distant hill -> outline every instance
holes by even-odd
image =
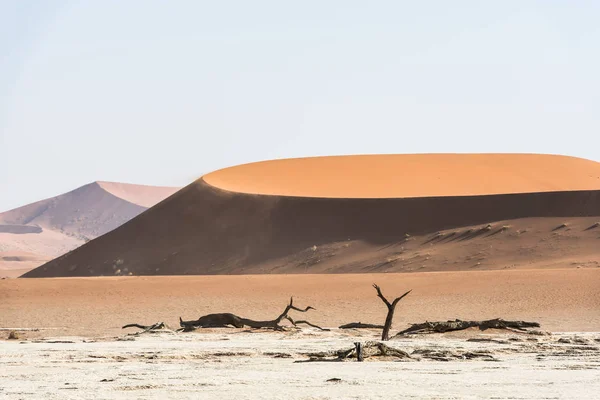
[[[8,211],[0,213],[0,276],[14,276],[25,272],[88,241],[111,231],[177,191],[176,187],[160,187],[108,182],[93,182],[67,193]]]

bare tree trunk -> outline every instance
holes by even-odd
[[[364,360],[362,350],[362,343],[360,342],[355,342],[355,348],[357,360],[358,362],[362,362]]]
[[[388,311],[382,333],[382,340],[385,341],[389,340],[389,332],[391,328],[393,320],[396,304],[402,299],[409,294],[412,290],[408,291],[398,298],[394,299],[392,303],[389,302],[382,293],[380,288],[377,284],[373,284],[373,287],[377,290],[377,295],[384,303],[388,309]]]

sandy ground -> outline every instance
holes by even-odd
[[[109,341],[83,341],[79,338],[48,339],[43,341],[5,342],[0,344],[0,397],[10,399],[151,399],[159,398],[196,399],[391,399],[596,399],[600,389],[600,334],[559,334],[540,336],[518,334],[494,335],[475,333],[470,335],[431,335],[390,340],[387,345],[406,351],[412,358],[402,360],[369,358],[364,362],[308,362],[307,353],[350,348],[353,342],[376,339],[377,332],[321,332],[310,328],[280,333],[222,329],[180,334],[168,333],[125,336]],[[481,342],[482,338],[495,340]]]
[[[391,274],[126,277],[0,280],[0,399],[148,399],[152,398],[217,399],[360,399],[419,398],[444,399],[595,399],[600,389],[600,268]],[[353,321],[382,323],[386,310],[370,285],[376,281],[390,298],[410,289],[414,291],[398,304],[393,333],[410,323],[428,320],[495,318],[531,320],[542,323],[540,334],[472,330],[452,333],[394,338],[387,344],[410,353],[411,359],[371,358],[364,362],[307,362],[310,353],[335,351],[380,338],[379,330],[333,330],[325,332],[310,328],[288,328],[287,332],[225,328],[183,333],[169,331],[136,335],[137,328],[119,329],[124,324],[134,322],[145,324],[163,321],[175,329],[180,315],[189,320],[213,312],[231,312],[254,319],[272,319],[282,311],[290,295],[294,294],[296,306],[313,305],[317,310],[292,314],[329,328]],[[21,328],[19,340],[5,340],[10,329]]]
[[[275,318],[283,309],[293,294],[297,306],[311,305],[317,309],[306,315],[311,322],[328,327],[336,327],[347,322],[382,323],[386,309],[370,285],[377,282],[388,297],[398,296],[411,288],[413,292],[398,305],[394,327],[402,330],[407,324],[428,320],[501,318],[538,321],[546,331],[600,331],[600,267],[575,269],[487,271],[389,274],[203,276],[14,279],[0,280],[0,328],[22,327],[27,328],[56,328],[51,335],[76,335],[89,337],[121,334],[120,327],[128,323],[150,324],[161,321],[177,327],[179,316],[188,321],[209,313],[229,312],[252,319],[262,320]],[[49,333],[32,332],[30,337]]]

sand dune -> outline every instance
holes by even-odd
[[[105,182],[94,182],[67,193],[18,208],[0,214],[0,252],[13,251],[23,251],[36,255],[37,264],[34,260],[22,261],[10,261],[0,260],[0,276],[13,275],[15,270],[26,271],[38,266],[42,263],[73,249],[87,241],[110,231],[144,211],[151,205],[174,193],[178,188],[144,186]],[[14,272],[3,272],[9,270]]]
[[[226,168],[206,175],[202,178],[210,185],[234,192],[289,196],[343,198],[388,198],[461,196],[582,190],[600,190],[600,163],[579,158],[553,155],[519,154],[405,154],[401,155],[372,155],[302,158],[267,161]]]
[[[286,162],[259,163],[218,171],[200,179],[118,229],[28,273],[26,277],[110,275],[243,274],[254,273],[321,273],[433,271],[483,269],[594,266],[599,262],[598,229],[587,229],[600,219],[600,163],[567,157],[528,155],[420,155],[406,157],[402,156],[356,157],[356,164],[365,167],[358,171],[343,169],[331,173],[332,164],[351,162],[352,156],[289,161],[290,169],[283,168]],[[396,179],[397,171],[431,171],[428,179],[406,182]],[[435,185],[438,170],[451,175],[454,183],[446,191],[444,184]],[[298,186],[314,197],[287,195]],[[271,195],[233,192],[234,186],[239,190],[258,192],[268,187]],[[353,193],[362,188],[362,197],[332,197]],[[294,181],[304,171],[310,179]],[[326,177],[346,176],[344,183]],[[376,175],[369,181],[362,170]],[[315,166],[324,169],[322,181]],[[392,187],[385,193],[381,192],[387,182]],[[393,163],[393,168],[380,168],[385,163]],[[369,188],[372,181],[378,181],[378,187]],[[406,197],[392,198],[383,196],[393,194]],[[289,173],[290,179],[284,182],[284,173]],[[370,198],[376,192],[383,198]],[[484,194],[484,189],[494,194]]]
[[[94,182],[64,194],[34,203],[12,210],[0,214],[0,225],[29,225],[57,231],[70,235],[82,238],[92,238],[103,234],[115,228],[143,211],[152,205],[174,193],[178,188],[144,186],[104,182]]]

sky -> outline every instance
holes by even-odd
[[[344,0],[264,1],[46,0],[0,0],[0,212],[67,191],[97,180],[182,187],[212,170],[243,163],[278,158],[347,154],[471,152],[509,152],[564,154],[600,161],[600,1],[540,1],[360,1]]]

